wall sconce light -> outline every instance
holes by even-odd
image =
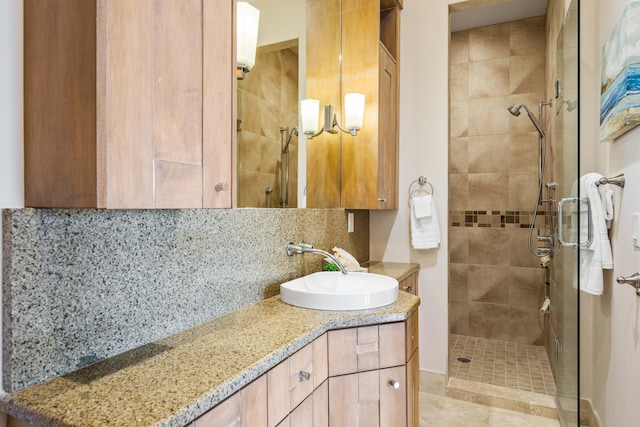
[[[260,12],[258,9],[246,2],[237,2],[237,78],[240,80],[244,79],[245,73],[249,72],[255,63],[258,33],[259,19]]]
[[[357,136],[357,131],[362,128],[363,123],[365,100],[365,95],[360,93],[347,93],[344,100],[346,131],[338,122],[336,113],[333,110],[333,106],[330,104],[324,106],[324,122],[322,127],[318,132],[317,128],[319,116],[319,100],[313,99],[306,99],[301,101],[302,131],[309,140],[325,132],[336,134],[335,126],[343,132],[348,133],[353,136]]]

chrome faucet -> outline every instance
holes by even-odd
[[[286,248],[286,254],[290,257],[296,254],[312,253],[322,255],[332,260],[344,275],[348,274],[346,270],[340,261],[333,255],[325,251],[318,249],[313,248],[312,244],[302,243],[297,244],[290,242]]]

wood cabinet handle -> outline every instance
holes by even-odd
[[[396,380],[390,380],[389,383],[393,388],[397,390],[398,389],[400,388],[400,383]]]
[[[217,183],[215,186],[215,190],[218,192],[224,191],[228,191],[229,187],[228,183],[224,182],[226,183]]]
[[[310,379],[310,373],[305,371],[300,371],[299,374],[299,381],[305,381]]]

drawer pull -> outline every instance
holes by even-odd
[[[405,285],[404,290],[408,292],[413,292],[413,287],[410,285],[406,286]]]
[[[224,191],[228,191],[229,190],[229,186],[228,183],[225,182],[225,183],[220,182],[215,185],[215,190],[218,192]]]
[[[400,383],[396,380],[390,380],[389,383],[393,388],[397,390],[398,389],[400,388]]]
[[[299,374],[299,380],[300,382],[305,381],[310,379],[310,373],[305,371],[300,371]]]
[[[356,354],[361,354],[374,352],[378,352],[378,344],[379,343],[375,342],[374,343],[362,344],[356,345]]]

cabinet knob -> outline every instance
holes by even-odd
[[[406,286],[405,285],[404,290],[408,292],[413,292],[413,287],[410,285]]]
[[[228,183],[224,182],[226,183],[217,183],[215,186],[215,190],[218,192],[224,191],[228,191],[229,187]]]
[[[399,389],[400,387],[400,383],[396,380],[390,380],[389,383],[394,389]]]
[[[300,371],[299,374],[299,381],[305,381],[310,379],[310,373],[305,371]]]
[[[386,203],[386,198],[380,198],[379,197],[378,202]]]

